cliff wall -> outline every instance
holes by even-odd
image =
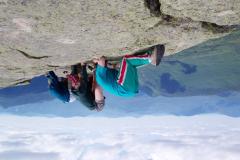
[[[16,0],[0,0],[0,88],[25,82],[34,77],[45,73],[46,71],[69,65],[90,59],[95,56],[106,55],[121,55],[125,53],[121,48],[126,48],[130,52],[156,44],[162,43],[166,44],[166,55],[171,55],[210,39],[223,36],[234,30],[240,23],[240,0],[159,0],[103,0],[99,1],[89,0]]]

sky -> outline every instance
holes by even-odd
[[[44,76],[34,78],[29,85],[12,87],[0,89],[0,160],[23,160],[27,159],[34,160],[117,160],[180,160],[238,160],[240,156],[240,83],[240,56],[239,52],[240,32],[236,32],[232,35],[205,43],[165,59],[158,68],[147,67],[139,70],[140,84],[140,92],[135,98],[127,98],[115,97],[105,92],[106,100],[106,106],[102,112],[90,111],[78,102],[66,104],[50,96],[48,92],[47,81]]]
[[[56,118],[13,116],[5,115],[0,117],[0,124],[1,128],[0,135],[0,160],[24,160],[28,159],[35,160],[130,160],[207,160],[238,160],[240,155],[239,147],[240,145],[240,119],[212,114],[208,115],[202,115],[187,117],[165,116],[145,116],[137,118],[130,117],[118,118],[114,118],[78,117],[70,118],[54,117]]]
[[[9,114],[30,116],[63,117],[87,116],[98,117],[124,117],[129,116],[138,117],[148,115],[160,116],[163,115],[189,116],[210,113],[214,113],[221,114],[233,117],[240,117],[240,93],[236,92],[232,92],[227,95],[200,96],[180,97],[163,97],[165,96],[151,97],[143,94],[136,97],[127,99],[119,97],[115,97],[108,94],[106,94],[106,106],[102,112],[90,111],[82,105],[77,101],[73,103],[67,104],[63,103],[56,99],[39,103],[33,103],[27,104],[6,108],[0,108],[0,113],[4,114],[8,113]]]

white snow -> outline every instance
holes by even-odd
[[[150,116],[135,118],[104,118],[90,117],[60,118],[32,117],[21,117],[9,115],[0,115],[0,160],[93,160],[220,160],[239,160],[240,154],[240,118],[234,118],[217,115],[204,115],[189,117],[163,116],[156,117]]]

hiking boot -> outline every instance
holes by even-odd
[[[164,54],[165,50],[165,46],[163,45],[156,45],[154,48],[153,52],[150,57],[151,59],[151,64],[157,66],[159,65]]]

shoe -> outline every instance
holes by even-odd
[[[164,54],[165,50],[165,46],[163,45],[157,45],[154,47],[153,54],[152,52],[150,59],[151,57],[151,64],[157,66],[159,65]]]

